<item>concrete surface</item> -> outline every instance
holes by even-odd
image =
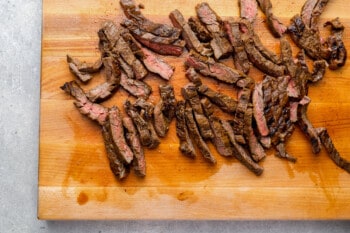
[[[0,0],[0,56],[0,150],[1,161],[0,166],[0,233],[15,232],[21,233],[30,232],[36,233],[47,232],[101,233],[110,232],[215,232],[238,232],[242,233],[253,232],[305,232],[316,232],[320,233],[331,232],[350,232],[350,221],[261,221],[123,221],[41,221],[37,220],[37,187],[38,153],[39,105],[40,65],[41,31],[41,0]]]

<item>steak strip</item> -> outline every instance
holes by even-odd
[[[257,15],[258,7],[257,0],[239,0],[240,12],[240,17],[249,20],[252,24],[255,20]]]
[[[196,157],[196,153],[191,139],[186,125],[185,114],[185,101],[179,101],[177,102],[176,111],[176,133],[178,137],[180,142],[179,149],[183,154],[191,158],[192,158]]]
[[[63,86],[59,87],[77,100],[74,103],[74,104],[81,114],[88,116],[90,119],[95,120],[101,125],[105,124],[108,113],[108,109],[103,106],[99,104],[93,103],[87,98],[84,92],[81,88],[77,82],[73,81],[69,82],[66,82]]]
[[[152,90],[150,86],[146,83],[142,81],[133,79],[127,77],[125,73],[122,72],[120,78],[120,84],[127,92],[136,97],[139,98],[141,97],[147,99],[152,92]]]
[[[246,142],[244,135],[244,133],[246,126],[245,118],[250,100],[251,90],[246,88],[245,88],[240,91],[239,95],[238,102],[233,123],[233,130],[235,135],[235,139],[238,143],[245,144]]]
[[[92,75],[90,74],[97,72],[101,69],[102,65],[101,59],[98,59],[95,63],[91,64],[86,63],[85,61],[83,62],[80,61],[76,58],[74,58],[69,55],[67,55],[67,63],[68,61],[70,71],[78,78],[79,78],[80,81],[85,82],[89,81],[92,77]]]
[[[124,164],[119,158],[114,148],[113,141],[109,129],[108,131],[108,127],[104,125],[103,127],[102,125],[102,135],[103,137],[109,163],[111,170],[116,177],[120,180],[124,179],[129,173],[129,167]]]
[[[223,127],[226,131],[233,146],[234,150],[234,156],[245,166],[251,171],[258,176],[260,176],[263,172],[263,168],[258,164],[254,162],[246,150],[240,145],[235,141],[235,136],[232,128],[229,122],[225,121],[226,120],[221,120],[222,125]]]
[[[195,33],[200,42],[207,43],[209,43],[213,38],[209,31],[206,28],[197,17],[195,17],[191,16],[188,20],[188,23],[193,32]]]
[[[335,164],[349,173],[350,173],[350,162],[344,158],[340,156],[339,152],[338,152],[333,143],[326,129],[327,128],[317,128],[316,130],[319,136],[322,143],[326,149],[330,158],[333,160]]]
[[[141,48],[141,52],[142,51],[144,55],[143,60],[142,60],[148,70],[149,71],[157,74],[162,78],[166,80],[170,80],[174,73],[174,67],[169,64],[164,60],[152,52],[145,48]]]
[[[280,22],[277,18],[272,12],[272,5],[270,1],[271,0],[257,0],[261,9],[264,13],[266,16],[266,21],[269,28],[272,33],[275,37],[280,37],[284,34],[287,29],[287,27]]]
[[[252,96],[253,109],[254,117],[256,122],[257,128],[261,136],[267,136],[269,135],[269,131],[264,113],[264,108],[265,108],[264,104],[262,87],[262,83],[257,83],[255,86]]]
[[[126,131],[125,136],[126,140],[128,143],[133,152],[134,158],[132,162],[132,165],[136,175],[143,177],[146,175],[146,162],[145,160],[143,148],[141,144],[139,136],[131,118],[129,117],[124,117],[123,120],[123,125]]]
[[[192,137],[199,150],[205,159],[207,159],[210,163],[214,164],[216,163],[216,159],[215,158],[210,151],[207,145],[203,139],[200,134],[193,116],[193,112],[191,107],[190,106],[186,106],[185,109],[185,116],[186,122],[188,129],[189,133]]]

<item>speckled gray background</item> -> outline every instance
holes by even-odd
[[[312,232],[322,233],[337,232],[350,232],[350,221],[203,221],[69,221],[37,221],[37,190],[38,150],[40,78],[41,30],[41,0],[0,0],[0,107],[0,157],[0,233],[14,232],[23,233],[28,232],[39,233],[43,232],[86,233],[125,232],[222,232],[274,232],[278,233],[299,232],[307,233]]]

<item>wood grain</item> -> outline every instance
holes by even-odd
[[[324,150],[317,156],[313,155],[308,140],[297,128],[287,145],[287,151],[299,159],[295,164],[276,158],[273,150],[267,151],[268,157],[261,163],[265,170],[261,177],[257,177],[234,159],[227,159],[219,156],[213,146],[209,144],[218,161],[217,165],[212,166],[199,156],[193,161],[185,157],[178,152],[178,140],[175,133],[175,123],[171,124],[170,131],[156,150],[145,150],[147,165],[147,176],[141,180],[132,173],[123,183],[115,179],[109,168],[99,126],[80,114],[73,105],[73,100],[59,88],[63,83],[74,79],[68,68],[65,59],[66,53],[91,62],[99,56],[97,31],[104,20],[120,20],[123,16],[118,1],[102,0],[43,0],[42,67],[41,84],[40,141],[38,212],[38,218],[43,219],[350,219],[350,175],[337,167],[329,158]],[[317,84],[311,86],[309,95],[312,100],[309,109],[309,118],[316,127],[326,127],[341,155],[350,160],[350,66],[348,65],[337,71],[327,71],[325,78]],[[145,3],[144,14],[155,21],[169,23],[168,13],[177,8],[187,17],[195,14],[194,6],[201,1],[168,0],[164,1],[150,0]],[[350,41],[350,18],[346,1],[335,0],[328,3],[320,23],[338,16],[346,27],[344,35],[345,46],[349,49]],[[293,15],[300,12],[304,0],[284,1],[272,0],[274,12],[286,25]],[[180,89],[187,81],[184,75],[184,53],[180,58],[172,57],[164,58],[177,68],[170,82],[174,85],[176,97],[180,98]],[[238,16],[238,2],[230,0],[216,1],[207,1],[221,17]],[[260,13],[255,28],[266,46],[279,53],[279,42],[269,34]],[[156,103],[159,98],[158,85],[166,82],[153,75],[149,75],[145,80],[154,90],[150,100]],[[232,96],[236,94],[234,88],[203,77],[204,82],[212,87]],[[124,100],[131,97],[123,90],[118,90],[115,96],[103,104],[121,106]],[[103,75],[97,75],[92,81],[83,88],[90,88],[103,80]],[[257,81],[262,80],[262,74],[254,68],[250,74]],[[222,61],[233,67],[232,58]],[[294,54],[299,50],[294,47]]]

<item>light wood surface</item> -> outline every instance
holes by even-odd
[[[223,158],[217,154],[213,146],[209,145],[218,160],[217,166],[210,165],[200,156],[192,160],[181,155],[178,149],[178,140],[175,133],[175,122],[173,122],[169,133],[156,150],[145,150],[147,165],[147,176],[142,179],[137,177],[132,172],[123,183],[115,179],[109,168],[99,126],[80,114],[73,105],[73,99],[67,95],[59,88],[63,83],[74,79],[68,68],[65,59],[66,53],[91,62],[99,57],[97,31],[104,20],[120,20],[123,15],[117,0],[43,0],[42,74],[41,81],[40,142],[38,210],[38,218],[43,219],[350,219],[350,175],[336,166],[327,155],[324,149],[318,156],[312,154],[310,144],[304,135],[297,128],[287,145],[287,151],[299,159],[295,164],[276,158],[273,150],[267,151],[268,157],[261,163],[265,170],[261,177],[256,177],[236,160]],[[312,100],[308,111],[310,119],[316,127],[327,127],[328,131],[341,155],[350,160],[350,67],[349,63],[338,71],[327,71],[324,80],[310,87],[309,95]],[[155,21],[169,23],[168,13],[177,8],[187,17],[195,14],[194,6],[201,1],[170,0],[150,0],[143,2],[145,6],[144,14]],[[347,1],[333,0],[327,6],[320,23],[338,16],[346,27],[344,38],[345,46],[350,49],[350,18]],[[295,14],[300,12],[304,0],[284,1],[272,0],[274,12],[285,24]],[[177,68],[170,82],[174,85],[177,98],[180,98],[180,88],[188,82],[184,75],[184,54],[181,58],[166,56],[166,60]],[[236,0],[227,0],[217,1],[207,1],[221,17],[238,16],[238,4]],[[263,39],[263,43],[274,51],[279,52],[279,43],[268,32],[260,13],[255,26],[257,32]],[[156,103],[159,98],[157,85],[166,82],[157,77],[151,75],[144,80],[151,85],[154,91],[150,100]],[[204,77],[204,82],[212,87],[232,96],[236,94],[233,88]],[[131,98],[124,90],[118,90],[114,97],[104,103],[106,106],[121,105],[125,99]],[[90,88],[103,80],[103,75],[99,75],[83,89]],[[262,79],[262,74],[254,69],[249,74],[258,81]],[[232,58],[223,61],[233,67]],[[295,53],[299,50],[293,47]]]

